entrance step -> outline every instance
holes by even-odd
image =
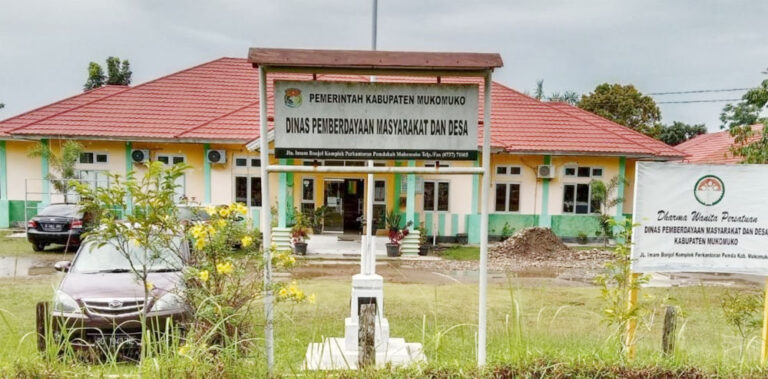
[[[274,227],[272,231],[272,243],[274,243],[278,252],[288,251],[292,251],[290,229],[288,228],[282,228]]]
[[[413,230],[401,241],[401,253],[404,255],[417,255],[419,247],[420,232],[417,230]]]

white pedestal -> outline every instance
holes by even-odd
[[[374,341],[376,353],[376,366],[379,367],[389,363],[393,365],[405,365],[426,360],[420,343],[407,343],[401,338],[390,338],[388,320],[384,317],[383,296],[383,278],[375,274],[370,275],[358,274],[353,276],[352,283],[352,295],[350,303],[350,317],[345,319],[345,338],[326,338],[320,343],[311,343],[308,348],[304,363],[304,368],[310,370],[351,369],[357,369],[358,353],[359,303],[375,302],[376,306],[375,333]]]

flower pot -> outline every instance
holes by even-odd
[[[305,242],[297,242],[295,243],[294,244],[294,254],[299,255],[306,255],[307,251],[307,245],[309,245]]]
[[[458,244],[468,244],[468,234],[464,233],[460,233],[456,235],[456,240]]]
[[[418,253],[419,256],[427,256],[429,251],[429,246],[425,245],[423,246],[419,246]]]
[[[387,256],[390,257],[398,257],[400,254],[400,245],[398,244],[387,243],[386,246]]]

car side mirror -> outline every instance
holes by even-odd
[[[70,268],[71,264],[71,261],[59,261],[54,264],[54,268],[56,271],[63,272],[68,272]]]

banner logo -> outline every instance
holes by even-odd
[[[699,203],[706,206],[711,206],[720,202],[724,196],[725,188],[723,181],[715,175],[705,175],[697,181],[694,187],[694,196]]]
[[[291,108],[298,108],[302,103],[302,99],[301,90],[296,88],[289,88],[285,90],[284,102],[285,100],[285,105]]]

